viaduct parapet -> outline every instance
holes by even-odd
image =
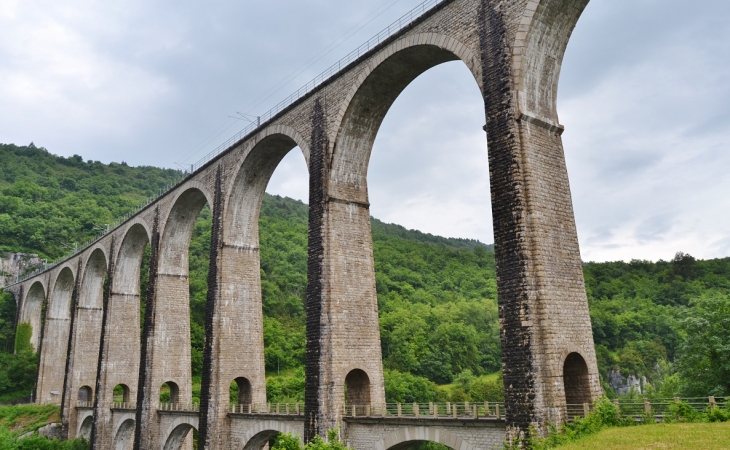
[[[588,0],[430,0],[432,7],[385,38],[246,135],[125,222],[63,262],[7,288],[19,304],[18,322],[32,326],[32,345],[40,354],[36,401],[60,404],[66,435],[89,434],[96,449],[191,448],[192,428],[198,429],[200,449],[261,448],[270,432],[295,431],[306,440],[339,426],[352,446],[384,450],[407,443],[433,439],[457,449],[490,449],[506,435],[565,419],[566,405],[590,402],[601,395],[571,197],[556,106],[560,66],[569,37]],[[370,419],[385,403],[367,183],[368,161],[380,124],[394,101],[410,82],[432,67],[448,61],[461,61],[471,72],[484,100],[496,257],[505,399],[501,416],[489,419],[473,416],[468,427],[455,418]],[[296,146],[302,151],[310,171],[305,403],[297,418],[256,416],[251,408],[266,403],[258,228],[260,205],[269,179],[283,157]],[[188,249],[195,219],[207,203],[213,215],[201,406],[192,408],[189,314]],[[367,408],[369,418],[346,418],[351,406]],[[147,245],[151,250],[148,275],[139,272]],[[238,402],[229,402],[229,385],[235,381],[239,388]],[[160,389],[165,382],[170,390],[170,402],[160,403]],[[140,275],[147,276],[147,292],[140,292]],[[145,306],[143,330],[139,331],[141,301]],[[114,398],[114,387],[122,385],[123,393]]]

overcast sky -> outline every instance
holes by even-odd
[[[58,155],[80,154],[87,159],[169,167],[193,163],[246,124],[230,117],[238,111],[258,116],[415,5],[421,0],[381,0],[371,3],[328,0],[209,1],[90,0],[0,0],[0,142],[26,145],[32,141]],[[703,258],[730,256],[730,64],[730,1],[718,0],[591,0],[573,35],[564,62],[558,101],[583,260],[671,259],[678,250]],[[451,62],[435,68],[418,78],[393,105],[377,138],[369,170],[371,213],[380,219],[440,235],[473,238],[492,243],[492,232],[483,105],[475,82],[461,62]],[[276,171],[267,191],[307,200],[307,182],[303,156],[292,151]]]

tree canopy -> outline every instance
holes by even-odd
[[[372,219],[371,223],[386,393],[390,401],[426,401],[440,399],[490,400],[499,397],[499,379],[489,375],[501,370],[497,288],[493,247],[474,240],[443,238]],[[589,263],[583,265],[600,373],[606,382],[610,371],[647,377],[658,389],[662,384],[682,387],[683,392],[704,395],[728,390],[727,324],[730,283],[730,258],[702,261],[680,252],[670,261],[644,261]],[[64,159],[41,148],[0,144],[0,251],[26,251],[50,258],[61,256],[72,243],[84,241],[99,229],[181,175],[175,170],[85,161],[79,155]],[[261,288],[263,297],[265,357],[270,401],[302,399],[304,354],[308,205],[288,198],[265,195],[259,220]],[[190,309],[193,376],[201,376],[210,243],[211,215],[206,206],[196,221],[190,246]],[[15,303],[10,293],[0,295],[0,342],[11,342],[15,335]],[[2,383],[9,363],[0,367],[0,391],[11,389],[27,390],[26,385]],[[32,357],[16,362],[32,372]]]

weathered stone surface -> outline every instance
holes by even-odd
[[[15,282],[17,277],[22,276],[26,271],[34,269],[41,266],[42,261],[36,254],[18,253],[8,253],[0,252],[0,289]]]
[[[265,402],[265,390],[257,222],[262,195],[273,171],[286,153],[298,145],[306,157],[310,173],[309,275],[307,293],[306,401],[301,431],[306,440],[342,423],[341,413],[346,402],[384,403],[384,394],[366,173],[373,144],[383,118],[402,90],[423,72],[446,61],[461,60],[473,75],[484,99],[495,243],[508,435],[563,419],[566,402],[590,401],[601,395],[568,179],[556,106],[559,73],[566,44],[587,0],[445,0],[399,32],[379,44],[234,145],[72,260],[9,288],[20,304],[19,321],[33,325],[32,344],[42,352],[38,401],[50,401],[47,393],[60,383],[51,375],[63,345],[51,344],[68,336],[63,421],[69,436],[80,433],[87,418],[79,416],[78,396],[81,386],[97,387],[95,442],[97,449],[128,441],[132,429],[136,449],[189,444],[188,429],[200,426],[204,448],[228,448],[242,439],[236,424],[243,420],[229,415],[228,386],[235,379],[251,387],[244,402]],[[176,417],[158,411],[160,385],[172,381],[179,387],[178,402],[190,403],[191,393],[187,257],[193,223],[206,202],[215,213],[207,310],[201,423],[196,414]],[[123,383],[137,400],[136,416],[120,423],[110,405],[112,388]],[[148,241],[152,247],[147,293],[139,293],[138,280],[141,250]],[[146,313],[141,341],[136,329],[139,295],[145,295]],[[104,302],[101,293],[106,275],[112,288]],[[428,426],[414,433],[431,437]]]
[[[38,436],[45,437],[49,439],[63,439],[63,428],[61,423],[50,423],[38,429],[37,432]]]
[[[397,419],[391,418],[375,419],[354,419],[350,418],[345,420],[342,433],[345,443],[354,448],[359,449],[385,450],[398,446],[402,448],[409,444],[428,441],[435,442],[457,450],[492,450],[502,448],[506,435],[504,421],[484,419],[479,420],[467,419]]]

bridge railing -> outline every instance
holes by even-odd
[[[159,410],[162,411],[169,411],[192,412],[199,412],[200,408],[199,403],[160,403]]]
[[[468,418],[472,419],[485,418],[501,419],[504,415],[504,403],[478,402],[456,402],[432,403],[397,403],[365,405],[344,405],[343,415],[350,418],[361,417],[391,417],[396,418],[400,417],[421,418],[450,418],[459,419]]]
[[[245,414],[268,414],[291,415],[303,415],[304,409],[303,404],[297,403],[262,403],[260,404],[232,404],[230,408],[230,413]]]
[[[76,405],[77,408],[93,408],[93,401],[78,401]]]
[[[191,166],[191,173],[203,166],[218,155],[241,139],[255,130],[292,104],[308,94],[325,81],[374,48],[409,25],[416,19],[445,0],[426,0],[410,11],[344,57],[311,80],[299,89],[262,115],[258,117],[257,121],[250,124],[213,150]]]
[[[99,240],[170,190],[180,182],[198,170],[240,140],[253,132],[291,105],[311,92],[320,85],[374,48],[411,24],[415,20],[446,0],[426,0],[391,24],[369,40],[352,51],[339,61],[328,68],[268,111],[258,117],[257,121],[250,124],[214,149],[173,180],[172,183],[157,192],[157,196],[153,196],[147,199],[123,216],[110,224],[108,229],[95,235],[77,247],[74,251],[24,274],[16,279],[15,283],[22,282],[56,266],[84,250]]]
[[[654,399],[643,398],[642,401],[622,401],[619,399],[613,399],[614,404],[618,406],[619,412],[624,417],[632,416],[637,417],[650,415],[660,420],[668,413],[672,404],[681,402],[686,404],[696,411],[700,412],[718,407],[727,408],[730,404],[730,397],[715,397],[711,396],[707,397],[681,398],[679,397],[672,398]],[[587,403],[582,404],[570,404],[566,405],[567,416],[571,419],[586,417],[594,408],[593,404]]]
[[[112,402],[111,409],[124,410],[136,410],[136,403],[132,402]]]

